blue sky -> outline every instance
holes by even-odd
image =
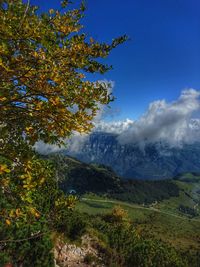
[[[113,65],[114,69],[103,76],[96,76],[95,79],[104,79],[111,80],[115,82],[114,94],[116,99],[112,106],[113,110],[120,110],[115,119],[118,120],[127,118],[134,119],[138,118],[147,108],[149,103],[158,99],[166,99],[166,101],[173,101],[179,97],[181,90],[188,88],[200,89],[200,18],[199,14],[200,8],[200,0],[126,0],[122,1],[110,0],[86,0],[87,7],[83,21],[85,29],[89,36],[93,36],[95,40],[109,42],[115,37],[126,34],[130,37],[129,41],[112,51],[107,62]],[[31,3],[40,6],[42,10],[46,10],[59,7],[59,0],[45,1],[47,0],[31,0]]]

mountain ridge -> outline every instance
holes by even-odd
[[[84,141],[79,150],[74,151],[67,150],[63,151],[64,154],[75,157],[80,160],[86,163],[94,163],[106,165],[110,167],[120,176],[126,178],[131,178],[136,177],[139,179],[144,179],[157,180],[170,178],[180,173],[196,171],[196,172],[200,172],[200,143],[190,144],[183,144],[182,147],[172,147],[168,144],[163,142],[139,144],[120,144],[120,143],[116,134],[99,132],[94,132]]]
[[[150,181],[143,181],[135,179],[123,179],[115,174],[111,169],[103,165],[87,164],[61,154],[53,154],[48,157],[53,163],[57,171],[58,180],[59,186],[63,191],[67,193],[73,190],[78,194],[93,193],[103,195],[124,201],[128,201],[137,203],[141,204],[146,203],[146,204],[165,199],[178,196],[180,191],[176,184],[172,180]]]

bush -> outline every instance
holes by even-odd
[[[53,246],[50,237],[49,231],[46,225],[43,225],[38,223],[34,223],[31,227],[31,225],[21,224],[20,227],[16,227],[16,225],[9,225],[5,230],[5,225],[1,224],[0,227],[0,239],[7,240],[11,240],[4,243],[0,247],[0,266],[4,266],[5,264],[9,262],[16,266],[21,266],[22,263],[24,267],[25,266],[36,267],[52,267],[54,266],[52,250]]]
[[[93,254],[89,253],[85,255],[84,259],[84,263],[88,264],[89,265],[97,261],[98,260]]]
[[[93,227],[99,231],[107,237],[103,240],[107,242],[107,250],[104,254],[106,257],[106,266],[113,266],[118,267],[122,266],[131,267],[184,267],[189,266],[185,258],[181,255],[173,248],[161,241],[156,240],[152,239],[147,239],[139,236],[135,230],[133,225],[129,223],[125,220],[117,220],[108,220],[108,218],[112,218],[111,214],[108,216],[100,216],[93,220]]]
[[[74,240],[80,238],[85,232],[89,223],[87,217],[80,213],[76,211],[65,210],[61,210],[63,211],[60,211],[59,215],[55,222],[55,228],[58,232],[66,234],[65,235],[65,236],[72,240]]]

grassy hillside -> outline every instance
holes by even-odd
[[[194,254],[200,251],[200,219],[199,217],[192,219],[190,219],[183,215],[179,215],[171,212],[160,209],[160,210],[153,207],[148,208],[140,205],[134,204],[108,199],[102,198],[92,195],[87,195],[81,199],[77,207],[78,211],[84,212],[91,215],[106,214],[110,212],[116,205],[121,207],[128,212],[129,216],[131,219],[139,234],[149,238],[155,238],[162,241],[170,244],[179,250],[185,251],[189,251]]]
[[[82,195],[86,193],[95,193],[96,195],[105,196],[115,199],[127,202],[140,204],[148,206],[151,205],[156,209],[163,210],[173,213],[185,215],[192,218],[200,215],[199,202],[200,204],[200,175],[197,173],[188,173],[177,175],[174,179],[168,180],[148,181],[132,179],[132,180],[123,179],[119,177],[109,168],[103,165],[90,165],[79,161],[73,158],[58,154],[49,156],[55,166],[57,173],[57,177],[60,187],[67,193],[72,189],[76,190],[77,194]]]
[[[92,165],[86,164],[69,157],[57,154],[58,155],[51,155],[50,157],[53,162],[55,166],[57,171],[59,184],[62,189],[67,192],[71,189],[75,189],[78,194],[82,194],[86,193],[91,192],[102,195],[106,195],[110,197],[115,198],[119,200],[132,202],[142,204],[149,204],[156,201],[160,201],[164,199],[168,199],[171,197],[179,197],[179,187],[175,183],[170,180],[154,181],[128,180],[123,179],[119,177],[109,168],[103,165]]]
[[[174,183],[179,187],[180,191],[179,196],[177,197],[173,197],[167,200],[164,200],[155,206],[159,209],[166,210],[175,212],[179,214],[183,214],[190,217],[200,216],[200,174],[196,173],[186,173],[178,175],[174,179]]]

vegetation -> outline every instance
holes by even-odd
[[[92,222],[101,218],[108,223],[109,221],[111,229],[113,226],[113,222],[109,214],[111,214],[116,205],[124,209],[128,215],[128,221],[132,226],[135,232],[139,235],[142,240],[148,240],[160,244],[159,246],[165,245],[169,248],[175,248],[179,255],[181,255],[187,259],[189,266],[197,267],[198,266],[200,254],[199,253],[200,248],[199,243],[200,220],[194,219],[189,219],[186,217],[176,215],[178,214],[169,213],[162,211],[144,207],[137,205],[108,199],[102,198],[92,195],[88,195],[79,202],[77,208],[80,212],[84,212],[92,216]],[[101,234],[103,230],[99,230]]]
[[[54,266],[52,250],[54,245],[52,235],[60,235],[71,241],[78,240],[86,232],[98,236],[99,240],[98,249],[107,266],[157,266],[161,267],[176,266],[188,266],[188,257],[182,255],[172,247],[150,236],[138,233],[126,211],[119,207],[115,207],[110,213],[96,216],[81,213],[73,208],[78,200],[76,196],[64,194],[59,185],[64,189],[74,186],[74,181],[81,192],[96,190],[99,185],[99,192],[104,193],[105,187],[107,196],[114,196],[125,200],[148,203],[153,201],[177,196],[179,191],[177,185],[168,181],[150,183],[130,182],[123,182],[108,169],[103,166],[87,166],[90,176],[83,179],[87,172],[80,163],[77,173],[72,167],[73,164],[64,165],[60,168],[58,160],[44,159],[35,153],[33,147],[37,141],[60,145],[74,130],[80,133],[89,131],[92,127],[92,120],[95,116],[100,104],[108,104],[113,98],[108,92],[109,86],[101,82],[91,82],[86,78],[87,73],[105,72],[111,68],[101,63],[99,59],[107,57],[111,50],[126,40],[125,36],[113,40],[111,44],[99,43],[92,38],[88,38],[81,28],[80,20],[85,12],[82,4],[79,9],[70,9],[69,1],[63,0],[60,11],[51,9],[48,13],[39,13],[36,7],[26,4],[21,0],[2,0],[0,4],[0,77],[1,81],[0,96],[0,266],[12,266],[49,267]],[[73,173],[78,177],[77,182],[72,175],[66,177],[62,170]],[[92,262],[91,255],[87,255],[85,262]],[[145,196],[141,194],[143,185],[146,192]],[[153,190],[153,198],[146,193]],[[86,185],[92,187],[87,189]]]
[[[133,228],[148,245],[152,244],[160,254],[158,246],[166,250],[175,248],[181,258],[187,258],[188,266],[198,266],[199,256],[199,240],[200,222],[198,218],[195,221],[187,219],[188,214],[183,213],[179,209],[180,203],[188,203],[192,205],[196,204],[198,197],[199,179],[197,182],[197,176],[194,181],[182,180],[185,176],[189,177],[189,174],[180,175],[182,182],[176,179],[160,181],[151,181],[123,180],[115,175],[111,169],[101,165],[90,165],[80,162],[75,159],[60,155],[50,155],[50,159],[56,167],[61,187],[66,192],[73,188],[77,190],[77,194],[83,194],[80,201],[77,206],[78,210],[86,213],[92,216],[92,222],[100,220],[103,225],[102,220],[109,224],[112,229],[115,222],[109,212],[117,205],[120,205],[127,213]],[[113,264],[113,266],[124,266],[124,257],[122,262],[116,257],[122,253],[114,252],[107,243],[108,248],[104,253],[108,258],[107,264]],[[94,228],[102,234],[103,230],[93,225]],[[106,227],[109,233],[111,230],[106,223]],[[143,206],[130,203],[145,204],[148,204]],[[105,232],[105,240],[109,239]],[[145,262],[145,256],[140,252]],[[167,263],[166,257],[163,262]],[[119,245],[123,248],[123,243]],[[109,254],[110,249],[113,253]],[[116,199],[118,193],[118,201]],[[108,259],[112,259],[111,263]],[[138,238],[136,242],[139,243]],[[93,192],[92,194],[87,192]],[[126,250],[130,249],[126,247]]]
[[[96,82],[91,82],[86,79],[86,73],[93,73],[97,72],[104,73],[111,68],[98,62],[98,58],[103,58],[107,57],[110,51],[127,38],[123,37],[113,40],[111,45],[98,43],[92,38],[88,39],[86,34],[81,31],[82,26],[79,21],[83,17],[84,7],[83,5],[78,9],[69,10],[69,5],[68,1],[62,1],[61,11],[51,10],[47,13],[39,15],[37,11],[37,7],[24,4],[21,0],[12,1],[10,0],[1,1],[0,15],[1,21],[1,26],[0,31],[1,35],[0,52],[1,58],[0,62],[1,74],[1,95],[0,99],[1,111],[1,134],[4,138],[2,142],[2,152],[7,151],[8,156],[12,150],[17,154],[16,147],[20,140],[33,145],[36,141],[41,140],[48,143],[62,143],[62,139],[70,135],[72,131],[85,132],[90,130],[92,126],[91,120],[95,116],[100,104],[107,104],[112,100],[112,96],[108,92],[108,88],[104,83]],[[14,147],[8,146],[8,142]]]
[[[179,188],[180,189],[178,197],[173,197],[169,199],[171,200],[163,200],[162,202],[158,203],[156,207],[160,209],[164,210],[168,212],[173,212],[186,215],[190,218],[190,214],[183,213],[184,209],[180,209],[181,205],[185,206],[194,211],[195,212],[192,212],[195,217],[198,217],[200,214],[200,210],[199,206],[200,202],[200,196],[198,192],[200,187],[200,177],[198,173],[183,173],[178,176],[175,177],[174,182]]]
[[[192,172],[188,173],[182,173],[175,176],[174,179],[174,180],[190,183],[196,183],[200,182],[200,173],[195,172]]]
[[[105,166],[101,165],[91,165],[84,163],[72,158],[58,154],[53,154],[48,157],[52,162],[57,170],[58,179],[59,181],[60,187],[63,191],[67,193],[71,189],[75,189],[78,194],[84,194],[90,192],[101,195],[106,195],[112,198],[124,201],[132,202],[142,204],[148,204],[165,199],[169,199],[171,197],[178,197],[180,189],[173,181],[169,180],[148,181],[134,180],[129,180],[123,179],[119,177],[109,168]]]
[[[160,266],[175,266],[179,267],[184,266],[188,266],[187,261],[183,256],[178,253],[174,249],[163,242],[155,239],[149,239],[145,238],[138,234],[133,225],[130,221],[126,212],[122,208],[118,207],[114,207],[112,211],[106,215],[97,217],[92,220],[94,228],[102,234],[98,237],[105,242],[101,245],[104,250],[105,260],[106,266],[125,266],[129,267],[136,266],[140,267],[147,266]]]
[[[50,231],[63,231],[62,220],[67,220],[69,226],[69,218],[76,218],[70,219],[71,225],[64,231],[71,237],[76,236],[79,228],[78,215],[72,215],[71,211],[77,198],[70,196],[66,197],[58,188],[55,179],[56,174],[52,165],[48,162],[43,160],[36,155],[33,149],[34,144],[38,141],[43,141],[47,143],[61,145],[64,139],[74,131],[81,132],[88,132],[92,127],[92,120],[95,116],[100,104],[107,104],[114,98],[108,93],[109,85],[101,82],[90,82],[87,78],[87,73],[105,73],[111,67],[100,63],[99,59],[107,57],[110,51],[118,45],[126,40],[125,36],[113,40],[111,44],[99,43],[92,38],[88,38],[82,30],[81,19],[84,13],[84,7],[81,3],[80,9],[70,9],[70,2],[66,0],[62,1],[60,10],[51,10],[47,13],[38,12],[38,8],[20,0],[2,0],[0,4],[0,78],[1,82],[0,91],[0,203],[0,216],[1,220],[0,227],[0,266],[9,262],[16,266],[54,266],[51,252],[53,244],[50,239]],[[81,224],[80,232],[85,225]]]
[[[193,208],[187,207],[189,206],[185,206],[181,204],[180,204],[178,208],[180,211],[192,217],[194,217],[198,215],[197,211]]]

